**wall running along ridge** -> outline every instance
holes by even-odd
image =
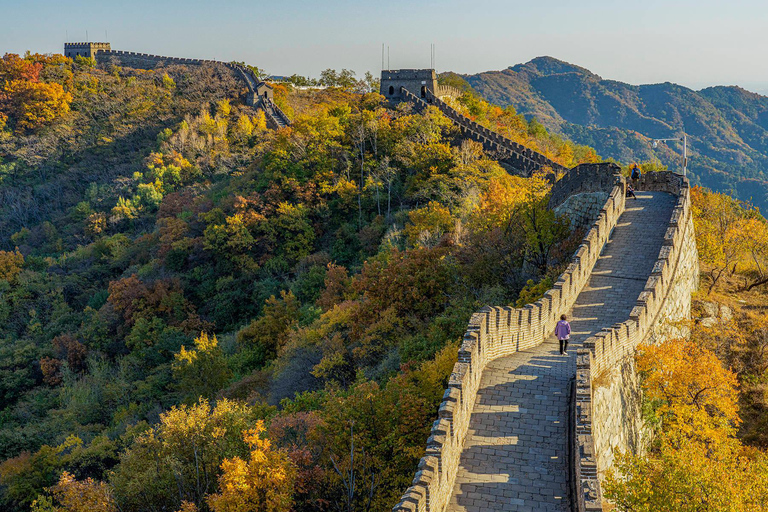
[[[669,172],[645,174],[638,183],[638,190],[668,192],[678,196],[657,261],[628,319],[589,338],[584,343],[585,348],[577,350],[577,366],[574,415],[575,433],[575,448],[572,454],[576,488],[576,508],[579,512],[603,510],[604,503],[599,483],[613,464],[613,450],[642,452],[646,438],[641,412],[641,392],[639,379],[635,369],[634,355],[639,343],[658,343],[667,338],[687,335],[686,329],[678,327],[674,323],[690,318],[691,293],[698,287],[698,259],[690,203],[690,188],[686,178]]]
[[[114,50],[101,50],[94,56],[99,64],[116,64],[139,69],[152,69],[160,65],[220,65],[228,68],[233,71],[238,78],[245,83],[249,91],[246,97],[246,103],[250,106],[263,109],[266,115],[269,127],[275,129],[288,126],[292,123],[288,117],[271,99],[259,98],[257,92],[259,81],[250,69],[236,64],[213,60],[178,58],[142,53]]]
[[[435,106],[450,120],[458,127],[465,136],[481,143],[486,151],[498,154],[500,163],[521,173],[526,176],[532,175],[534,171],[544,168],[549,168],[552,173],[559,173],[567,169],[541,154],[511,140],[481,125],[458,112],[438,97],[441,93],[440,88],[436,96],[430,89],[426,90],[424,99],[418,97],[403,87],[399,93],[403,99],[412,103],[418,108],[422,109],[429,105]]]
[[[460,349],[458,361],[455,365],[427,443],[426,453],[420,461],[413,482],[393,510],[397,512],[442,512],[450,500],[470,419],[483,371],[489,361],[541,344],[552,332],[561,312],[570,310],[582,289],[587,282],[603,248],[624,209],[624,181],[617,173],[613,178],[608,199],[592,227],[586,235],[568,267],[551,289],[545,293],[543,298],[522,308],[500,307],[485,307],[472,316]],[[582,179],[584,189],[592,186],[585,173]],[[552,194],[559,193],[560,188],[556,183]]]

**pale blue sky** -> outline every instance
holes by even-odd
[[[80,40],[104,40],[106,31],[113,48],[174,56],[246,61],[277,75],[295,73],[317,76],[323,68],[350,68],[361,74],[368,69],[377,74],[381,66],[381,43],[389,44],[391,68],[429,67],[429,43],[437,43],[436,66],[439,72],[449,70],[466,73],[500,69],[547,54],[585,67],[605,77],[637,84],[670,81],[696,88],[717,84],[738,84],[754,90],[768,91],[768,2],[764,0],[668,0],[625,1],[591,0],[472,0],[468,1],[344,0],[315,1],[297,0],[222,0],[217,2],[194,0],[141,0],[125,1],[67,0],[0,0],[0,52],[61,52],[65,39]]]

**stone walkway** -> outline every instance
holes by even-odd
[[[545,512],[570,511],[567,485],[568,471],[566,456],[567,431],[568,382],[575,373],[575,353],[583,341],[602,328],[627,319],[656,261],[676,198],[672,194],[639,192],[637,201],[628,198],[626,208],[572,311],[567,313],[573,329],[567,357],[559,355],[558,341],[553,336],[539,347],[492,361],[484,371],[463,452],[449,511],[486,512],[491,510]]]

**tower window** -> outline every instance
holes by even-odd
[[[389,95],[392,96],[394,95],[394,87],[390,85],[389,88]]]

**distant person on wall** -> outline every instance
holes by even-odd
[[[636,198],[634,187],[630,184],[627,184],[627,187],[625,196],[628,197],[632,197],[636,200],[637,200],[637,196]]]
[[[641,177],[641,171],[639,167],[635,162],[632,166],[631,171],[630,177],[632,181],[633,187],[634,185],[633,191],[637,189],[637,186],[639,181]]]
[[[567,316],[564,314],[560,316],[560,320],[557,324],[555,330],[555,334],[559,341],[560,355],[567,355],[567,346],[571,331],[571,326],[567,320]]]

